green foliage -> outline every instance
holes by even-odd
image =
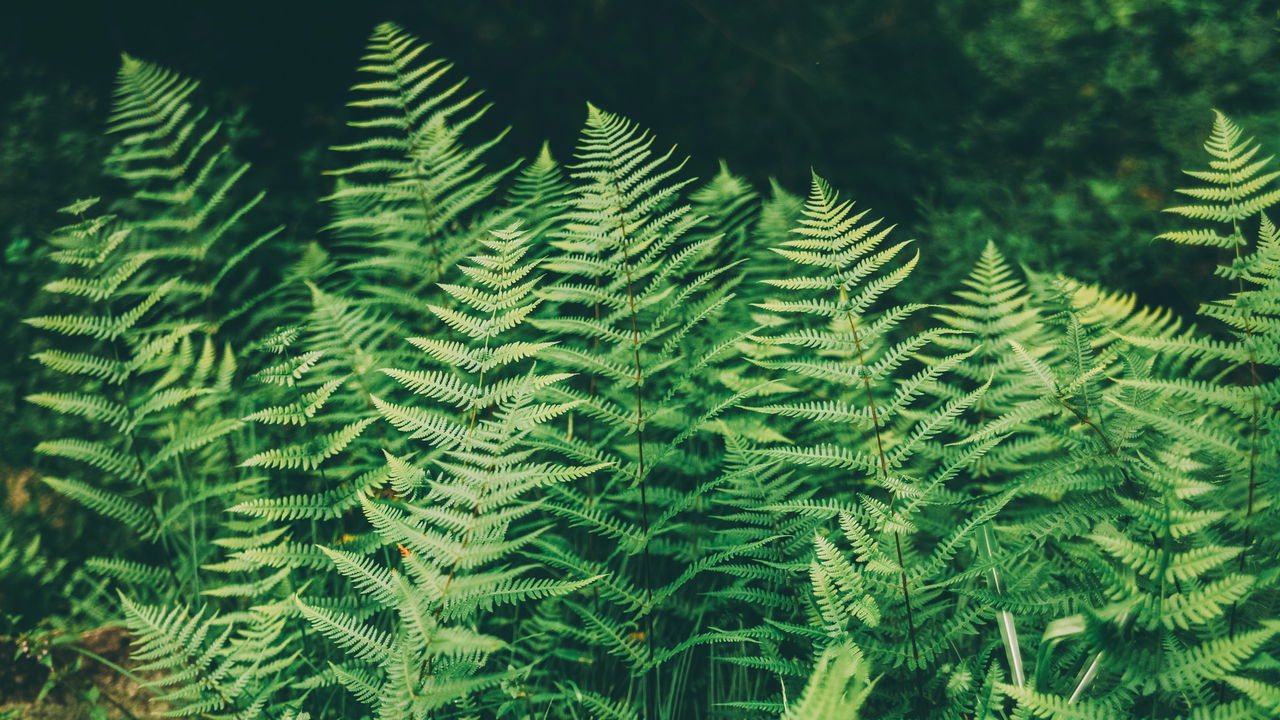
[[[238,366],[232,341],[254,299],[250,283],[259,270],[241,264],[279,229],[253,235],[245,226],[262,193],[241,200],[237,186],[248,167],[231,159],[227,146],[218,142],[219,127],[188,101],[197,84],[161,68],[125,56],[119,75],[116,103],[109,132],[119,136],[105,169],[131,191],[102,213],[99,198],[77,201],[63,210],[78,220],[55,234],[51,258],[66,270],[44,288],[60,296],[63,313],[27,319],[27,324],[58,336],[58,343],[34,356],[42,365],[67,377],[56,390],[30,395],[28,401],[76,420],[84,435],[43,440],[36,452],[66,461],[64,477],[47,477],[44,481],[67,496],[124,525],[136,537],[154,547],[146,559],[168,569],[172,586],[132,585],[152,600],[199,591],[198,565],[208,559],[217,527],[207,523],[216,499],[236,496],[257,481],[231,470],[238,450],[233,437],[243,426],[233,413]]]
[[[866,662],[856,647],[849,645],[836,645],[824,651],[817,661],[805,690],[794,706],[790,707],[782,716],[784,720],[809,720],[832,719],[856,720],[859,715],[858,710],[873,688]]]
[[[775,185],[766,199],[726,169],[702,187],[683,175],[683,162],[632,121],[590,105],[573,161],[562,169],[545,146],[530,163],[487,171],[480,158],[502,140],[469,137],[481,110],[413,36],[384,24],[371,37],[354,108],[368,111],[330,198],[334,252],[310,244],[277,271],[260,250],[277,232],[256,229],[246,172],[193,101],[195,82],[125,57],[112,127],[121,137],[106,166],[130,191],[101,213],[93,199],[66,208],[77,220],[52,239],[61,272],[45,285],[64,308],[27,321],[57,340],[36,358],[65,378],[29,400],[76,421],[77,435],[43,440],[52,488],[122,527],[131,544],[78,570],[79,612],[89,619],[124,617],[147,682],[175,715],[236,718],[790,718],[1267,718],[1280,706],[1275,558],[1280,287],[1280,234],[1264,213],[1279,199],[1256,144],[1219,114],[1193,204],[1172,211],[1211,225],[1165,237],[1232,252],[1218,270],[1235,292],[1202,308],[1203,330],[1127,294],[1059,275],[1017,271],[991,242],[948,304],[912,302],[919,249],[815,175],[805,200]],[[0,568],[48,582],[60,569],[5,535]]]
[[[1121,287],[1151,300],[1191,310],[1200,291],[1184,268],[1210,269],[1210,253],[1186,253],[1178,263],[1166,262],[1162,244],[1144,240],[1169,228],[1154,211],[1169,204],[1178,169],[1195,159],[1202,109],[1217,105],[1229,107],[1272,144],[1277,130],[1268,90],[1278,73],[1274,6],[1264,0],[1242,0],[1228,4],[1185,0],[1131,0],[1069,3],[960,1],[937,5],[941,28],[964,64],[979,75],[959,119],[948,125],[957,131],[954,143],[912,142],[933,182],[920,235],[937,249],[921,263],[949,281],[987,239],[996,238],[1006,253],[1029,266],[1071,273],[1087,281]]]

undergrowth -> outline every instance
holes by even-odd
[[[544,146],[528,163],[494,166],[496,138],[476,135],[486,104],[418,39],[385,24],[370,38],[328,207],[333,220],[316,243],[294,244],[254,215],[264,193],[199,102],[196,82],[138,59],[124,57],[109,130],[116,143],[104,166],[121,194],[72,202],[67,226],[53,237],[52,313],[26,320],[49,338],[35,357],[47,376],[30,401],[64,417],[65,436],[41,441],[46,484],[126,530],[128,542],[88,561],[64,590],[84,623],[125,622],[134,639],[135,672],[173,714],[215,718],[563,718],[567,719],[836,718],[1270,718],[1280,712],[1276,481],[1280,476],[1280,233],[1266,214],[1280,199],[1267,156],[1224,115],[1216,114],[1200,169],[1162,242],[1219,247],[1223,257],[1196,319],[1141,305],[1125,292],[1019,268],[990,243],[961,287],[941,303],[913,296],[911,274],[924,248],[815,177],[803,197],[776,186],[763,193],[726,171],[701,184],[684,174],[680,155],[628,120],[590,105],[578,145],[559,160]],[[0,572],[46,578],[62,568],[16,537],[0,541]]]

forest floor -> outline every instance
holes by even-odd
[[[59,676],[52,689],[42,695],[52,669],[30,656],[41,654],[45,649],[32,650],[22,647],[26,640],[0,637],[0,720],[151,720],[161,708],[150,701],[151,694],[133,680],[96,659],[60,644],[50,648],[53,671]],[[129,667],[128,633],[121,627],[106,627],[82,634],[74,645],[117,665]]]

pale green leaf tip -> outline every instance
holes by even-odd
[[[123,51],[120,55],[120,74],[128,74],[136,72],[142,67],[143,63],[141,60]]]

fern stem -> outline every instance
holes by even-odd
[[[466,530],[464,537],[460,546],[459,559],[451,564],[447,578],[441,588],[439,603],[433,611],[433,619],[438,620],[441,616],[445,607],[445,600],[449,590],[455,579],[462,554],[469,546],[474,537],[475,522],[479,515],[481,506],[487,486],[482,486],[470,511],[470,525]],[[479,410],[479,403],[474,403],[471,409],[465,441],[470,442],[474,436]],[[485,372],[482,368],[478,375],[476,389],[477,400],[483,393]],[[428,676],[434,673],[434,656],[428,659]],[[489,323],[492,324],[497,312],[496,308],[490,313]],[[488,350],[489,338],[485,337],[484,348]],[[490,465],[486,470],[490,472],[494,466]]]
[[[636,308],[628,240],[623,222],[622,229],[624,240],[624,265],[626,275],[635,371],[636,423],[635,435],[637,442],[637,467],[636,478],[640,493],[642,543],[641,573],[647,604],[652,604],[653,596],[651,569],[649,509],[647,491],[647,470],[645,457],[643,375],[638,326],[638,313]],[[654,630],[652,607],[644,616],[644,633],[648,659],[653,657]],[[652,681],[645,677],[644,684],[646,718],[649,711]]]
[[[1252,542],[1250,523],[1254,510],[1258,448],[1257,438],[1260,427],[1260,408],[1257,388],[1262,384],[1258,371],[1256,354],[1252,341],[1255,335],[1253,327],[1250,323],[1244,329],[1249,342],[1248,364],[1251,390],[1250,448],[1247,478],[1247,493],[1246,510],[1244,518],[1243,541],[1245,548],[1240,554],[1239,567],[1242,573],[1246,568],[1246,557]],[[1240,247],[1244,237],[1237,220],[1233,220],[1233,229],[1237,241],[1234,245],[1235,258],[1238,262],[1241,258]],[[1235,637],[1236,611],[1236,603],[1233,603],[1231,609],[1229,637]],[[1238,293],[1243,294],[1245,289],[1243,277],[1237,277]],[[1238,185],[1233,182],[1231,188],[1234,195]],[[1237,206],[1233,202],[1232,210]]]
[[[635,294],[631,253],[631,240],[618,186],[618,179],[610,173],[610,186],[619,202],[615,206],[619,221],[618,228],[624,260],[623,266],[627,287],[629,318],[632,340],[636,408],[635,433],[637,444],[637,460],[635,480],[640,493],[642,542],[641,555],[641,577],[646,596],[646,604],[651,604],[653,597],[651,569],[649,507],[647,491],[647,468],[645,455],[643,373],[638,313]],[[653,658],[653,616],[651,607],[643,616],[646,651],[649,659]],[[649,677],[642,679],[646,718],[650,709],[652,684]]]
[[[155,525],[160,545],[171,562],[165,563],[165,567],[173,581],[175,592],[183,585],[175,568],[177,551],[172,545],[169,535],[160,531],[164,526],[158,510],[160,497],[152,482],[151,474],[137,449],[136,438],[132,429],[124,438],[127,451],[136,464],[141,478],[141,486],[153,501],[146,504],[145,508]],[[122,404],[127,406],[133,395],[133,373],[130,373],[120,385]],[[118,340],[112,340],[111,351],[116,362],[120,363],[121,351]],[[107,311],[108,316],[112,315],[112,309],[108,306]]]
[[[1099,439],[1103,444],[1108,454],[1112,456],[1118,456],[1118,449],[1111,441],[1105,432],[1086,414],[1068,403],[1059,395],[1055,394],[1054,398],[1062,407],[1072,413],[1080,422],[1091,430]]]
[[[888,487],[888,463],[883,444],[881,422],[870,380],[861,340],[852,314],[847,308],[844,312],[855,347],[873,426],[881,478],[889,495],[889,517],[893,515],[897,497],[896,493]],[[900,570],[900,584],[904,601],[913,662],[917,673],[921,672],[921,667],[914,618],[906,572],[900,532],[893,530],[897,563]],[[847,306],[849,300],[847,292],[843,286],[840,289],[841,305]],[[922,689],[918,683],[916,689],[917,696],[922,698]]]
[[[1258,435],[1260,427],[1260,409],[1258,391],[1261,380],[1258,372],[1256,355],[1253,345],[1254,330],[1251,324],[1244,328],[1248,344],[1248,363],[1251,391],[1251,414],[1249,431],[1250,447],[1248,459],[1246,508],[1244,517],[1242,539],[1243,548],[1240,554],[1238,564],[1239,572],[1243,573],[1246,569],[1248,552],[1253,543],[1251,528],[1251,522],[1254,509],[1256,482],[1256,469],[1258,454]],[[1231,603],[1228,614],[1228,637],[1234,639],[1237,631],[1238,609],[1238,601]],[[1233,219],[1232,223],[1235,241],[1233,249],[1237,263],[1241,257],[1240,247],[1243,241],[1243,236],[1238,219]],[[1225,681],[1218,681],[1218,700],[1222,703],[1225,693]],[[1237,277],[1237,293],[1244,294],[1244,277]],[[1230,186],[1233,196],[1237,191],[1238,183],[1231,181]],[[1236,210],[1237,205],[1233,200],[1231,207],[1232,212]]]

